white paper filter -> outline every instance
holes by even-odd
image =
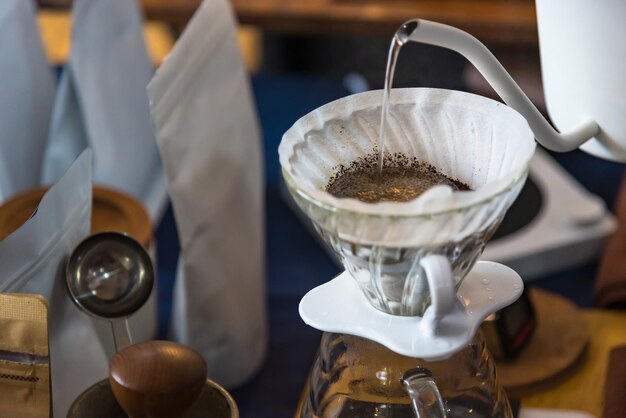
[[[401,153],[432,165],[448,176],[465,182],[473,191],[453,191],[449,186],[437,186],[409,202],[385,202],[373,204],[347,198],[336,198],[323,190],[341,165],[346,166],[361,157],[377,152],[383,91],[371,91],[342,98],[319,108],[300,119],[284,135],[279,148],[280,160],[287,182],[294,190],[301,206],[322,229],[335,230],[341,238],[356,242],[383,243],[387,245],[412,246],[452,240],[475,232],[503,214],[515,197],[499,199],[492,198],[515,188],[514,195],[520,190],[535,148],[534,137],[525,119],[514,110],[503,104],[477,95],[442,89],[410,88],[392,90],[385,153]],[[483,206],[481,216],[431,216],[437,214],[456,212]],[[320,206],[331,209],[335,216],[331,222],[328,216],[317,213]],[[349,213],[371,215],[367,218],[341,215]],[[426,214],[432,222],[415,221]],[[491,200],[490,206],[481,204]]]

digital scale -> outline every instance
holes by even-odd
[[[605,241],[616,227],[616,220],[599,197],[590,193],[553,159],[544,151],[538,148],[535,153],[531,162],[529,180],[505,217],[503,223],[494,237],[487,245],[481,258],[503,263],[517,271],[526,282],[562,270],[582,265],[596,258],[602,249]],[[516,225],[520,219],[524,221],[521,225]]]

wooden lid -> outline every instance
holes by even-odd
[[[149,216],[143,205],[134,198],[120,191],[100,186],[93,186],[93,200],[91,224],[91,233],[110,231],[121,232],[128,234],[146,247],[149,246],[152,236],[152,228]],[[15,196],[4,203],[0,208],[0,240],[4,239],[27,221],[35,211],[48,187],[39,187]]]
[[[500,382],[505,388],[509,396],[520,397],[541,390],[559,383],[570,372],[574,370],[584,356],[590,338],[582,312],[572,303],[561,296],[541,289],[533,288],[529,293],[537,318],[537,328],[526,346],[514,361],[496,361],[498,375]]]

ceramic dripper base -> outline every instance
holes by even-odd
[[[367,300],[349,273],[344,272],[332,280],[308,292],[300,302],[299,311],[304,322],[313,327],[322,331],[348,334],[363,337],[379,343],[399,354],[429,360],[438,360],[447,358],[470,343],[483,320],[489,315],[512,303],[521,295],[523,288],[523,281],[515,271],[499,263],[479,261],[465,278],[457,292],[457,299],[451,312],[440,320],[434,329],[421,317],[414,317],[392,315],[375,309]]]

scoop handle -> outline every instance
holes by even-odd
[[[402,26],[404,41],[414,41],[442,47],[458,52],[471,62],[485,78],[507,105],[519,112],[527,121],[538,142],[552,151],[563,152],[574,150],[587,141],[598,134],[600,129],[597,123],[593,121],[582,121],[578,127],[567,133],[559,133],[551,126],[500,63],[484,44],[471,35],[455,27],[420,19],[415,19],[407,22]],[[564,48],[571,47],[564,44]]]
[[[206,363],[200,354],[194,350],[181,344],[164,341],[149,341],[128,346],[113,357],[110,364],[109,379],[114,396],[124,411],[132,418],[176,418],[183,417],[197,400],[205,385],[207,377]]]
[[[129,329],[128,325],[128,321],[125,319],[122,320],[118,319],[111,319],[110,322],[113,336],[113,340],[115,348],[116,353],[133,344]]]

